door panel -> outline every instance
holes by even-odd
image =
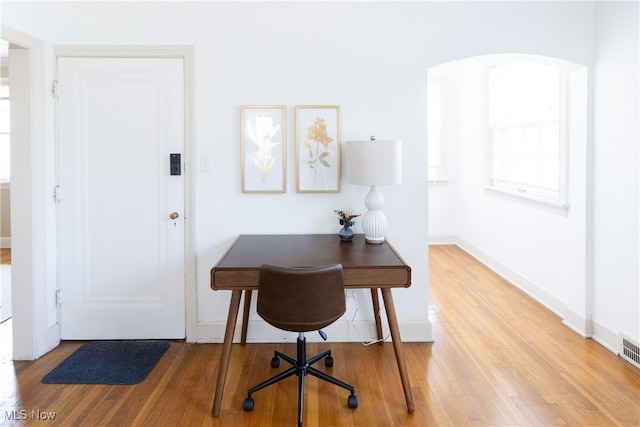
[[[182,60],[150,58],[58,58],[59,183],[60,187],[59,216],[59,286],[62,293],[60,313],[62,339],[126,339],[185,338],[185,310],[184,175],[170,175],[169,153],[184,153],[184,105]],[[174,211],[179,215],[175,220],[169,217]]]

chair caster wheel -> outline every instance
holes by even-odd
[[[244,411],[245,411],[249,412],[253,410],[254,406],[254,399],[250,397],[248,397],[244,400],[243,407]]]
[[[354,409],[358,407],[358,400],[356,395],[350,395],[348,399],[348,407],[352,409]]]
[[[272,368],[276,368],[280,366],[280,359],[277,357],[273,357],[271,360],[271,366]]]
[[[332,367],[334,364],[334,358],[331,356],[327,356],[325,359],[325,366],[328,367]]]

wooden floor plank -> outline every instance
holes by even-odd
[[[305,422],[306,426],[466,426],[509,425],[640,426],[640,371],[591,340],[585,340],[561,324],[560,319],[455,246],[439,246],[430,248],[429,268],[430,286],[429,314],[435,343],[404,343],[416,411],[408,414],[391,343],[366,346],[356,343],[310,343],[309,355],[331,347],[336,365],[327,372],[355,386],[360,405],[355,411],[346,407],[347,391],[310,377],[306,378]],[[247,389],[273,374],[269,364],[274,349],[294,355],[295,344],[254,344],[234,345],[220,417],[210,416],[221,344],[194,344],[172,341],[170,348],[144,382],[133,386],[80,385],[53,385],[41,383],[41,378],[74,351],[80,343],[65,343],[35,362],[14,361],[0,356],[0,425],[183,426],[278,426],[296,424],[296,376],[255,393],[255,409],[249,413],[243,411],[242,405]],[[32,418],[32,410],[55,412],[55,421],[37,421]],[[28,410],[29,421],[6,420],[11,411]]]
[[[11,249],[3,248],[4,249],[0,249],[0,264],[11,264]]]

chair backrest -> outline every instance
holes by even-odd
[[[346,309],[342,266],[338,264],[315,267],[286,267],[265,264],[261,266],[257,304],[257,312],[266,321],[277,328],[294,332],[304,332],[316,330],[326,327],[338,319],[344,314]]]

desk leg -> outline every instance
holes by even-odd
[[[383,336],[382,325],[380,315],[380,307],[378,293],[378,288],[371,288],[371,293],[373,305],[374,317],[376,326],[377,336],[378,341],[381,346],[383,343]]]
[[[391,288],[382,288],[382,293],[388,320],[394,348],[402,384],[404,391],[407,406],[407,410],[410,414],[415,411],[415,407],[414,403],[403,350],[396,314],[391,291]]]
[[[242,291],[243,290],[233,290],[232,293],[227,321],[222,352],[221,356],[213,406],[212,413],[213,416],[218,416],[220,411],[224,386],[228,367],[233,340]]]
[[[245,290],[245,295],[243,313],[242,325],[241,336],[241,345],[245,345],[246,343],[248,324],[250,309],[251,302],[252,292],[251,290]]]

